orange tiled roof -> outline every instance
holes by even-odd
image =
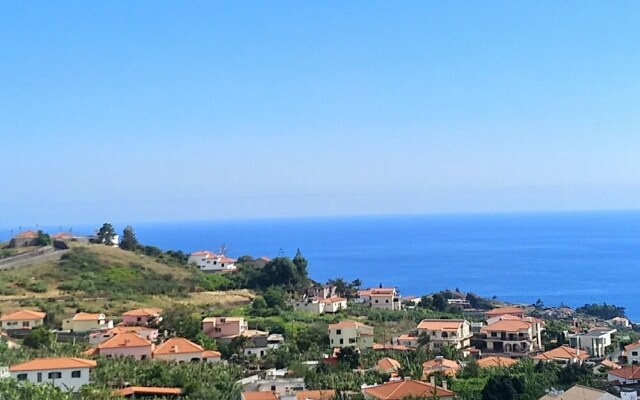
[[[561,346],[559,347],[537,355],[533,357],[533,359],[540,360],[565,359],[576,359],[574,358],[582,359],[586,359],[590,357],[587,352],[576,349],[566,346]]]
[[[607,359],[604,359],[600,364],[606,367],[613,369],[620,369],[621,367],[620,365],[611,361]]]
[[[347,300],[346,298],[338,297],[330,297],[328,298],[319,300],[322,302],[325,303],[332,303],[345,301]]]
[[[70,239],[74,237],[71,233],[65,232],[60,232],[55,234],[51,237],[54,239]]]
[[[174,337],[167,340],[158,346],[153,353],[155,355],[174,354],[193,353],[197,353],[205,351],[201,346],[188,340],[184,338],[178,337]]]
[[[202,357],[205,358],[212,358],[216,357],[219,358],[221,357],[221,353],[216,351],[209,350],[205,350],[204,352],[203,350]]]
[[[497,316],[507,314],[514,314],[523,313],[525,309],[518,307],[514,307],[510,306],[508,307],[503,307],[497,308],[490,310],[485,313],[488,316]]]
[[[401,368],[401,364],[396,360],[388,357],[380,359],[377,363],[377,367],[384,372],[386,372],[390,370],[397,371]]]
[[[269,391],[267,392],[253,391],[249,391],[247,392],[243,392],[242,395],[245,400],[278,400],[278,398],[275,393]]]
[[[40,358],[27,362],[11,366],[9,369],[10,372],[33,371],[42,370],[61,369],[84,368],[92,368],[96,366],[96,361],[79,358],[69,357],[58,357],[56,358]]]
[[[372,349],[375,350],[385,350],[406,351],[413,351],[414,349],[410,347],[403,345],[390,344],[386,343],[384,344],[374,343]]]
[[[95,321],[99,320],[102,316],[102,314],[97,314],[80,312],[80,313],[75,314],[72,320],[77,321]]]
[[[335,396],[335,390],[312,390],[308,391],[306,390],[304,391],[300,391],[296,392],[296,400],[332,400]]]
[[[190,256],[204,256],[216,258],[218,257],[218,255],[210,251],[204,250],[200,251],[197,251],[190,254]]]
[[[441,331],[439,330],[452,331],[457,331],[464,322],[464,320],[442,319],[426,319],[419,322],[418,329],[434,330]]]
[[[20,310],[10,314],[4,315],[0,318],[0,321],[12,321],[37,320],[46,318],[46,313],[36,311],[26,310]]]
[[[455,361],[444,358],[439,358],[427,361],[422,364],[423,368],[423,373],[428,374],[438,371],[443,371],[447,375],[455,375],[460,367],[458,363]]]
[[[525,321],[519,320],[501,320],[486,326],[481,329],[482,332],[515,332],[528,329],[531,327],[531,324]]]
[[[136,309],[128,311],[124,313],[123,312],[123,316],[153,316],[162,313],[163,310],[158,308],[138,308],[140,309]]]
[[[133,332],[124,332],[116,335],[97,345],[98,350],[99,349],[124,348],[129,347],[140,347],[151,346],[151,342],[145,339]]]
[[[16,235],[15,238],[18,239],[33,239],[38,237],[38,233],[35,231],[31,230],[27,230]]]
[[[477,361],[478,366],[481,368],[485,368],[504,367],[512,365],[517,364],[517,360],[511,358],[498,356],[492,356],[490,357],[482,358]]]
[[[143,326],[123,326],[119,325],[107,331],[110,333],[117,334],[128,332],[139,332],[143,330],[155,330],[155,328],[151,328]]]
[[[455,396],[453,392],[439,387],[435,387],[428,383],[412,380],[402,380],[404,381],[390,382],[380,385],[364,389],[363,392],[376,399],[385,400],[399,400],[411,397],[427,397],[431,398],[434,394],[436,398],[451,397]]]
[[[131,386],[126,388],[120,389],[115,391],[114,393],[122,396],[139,395],[178,395],[182,394],[182,389],[178,388],[156,387]]]
[[[364,327],[373,329],[373,328],[360,322],[356,321],[347,320],[345,321],[340,321],[339,323],[333,324],[329,324],[329,329],[340,329],[354,327],[358,328],[360,327]]]
[[[625,346],[624,349],[628,351],[629,350],[639,347],[640,347],[640,341],[637,341]]]

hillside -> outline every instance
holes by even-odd
[[[251,292],[244,290],[222,292],[210,291],[212,276],[204,274],[195,268],[179,263],[167,256],[151,257],[107,246],[90,244],[73,244],[70,251],[62,257],[61,261],[46,262],[6,271],[0,271],[0,311],[25,306],[39,305],[43,302],[49,303],[55,300],[70,309],[81,308],[89,311],[103,309],[118,313],[130,307],[145,306],[167,307],[173,303],[189,303],[201,307],[235,305],[249,302],[254,296]]]

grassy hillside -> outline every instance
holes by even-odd
[[[204,309],[205,307],[245,304],[254,297],[252,293],[244,290],[223,292],[211,291],[216,287],[211,283],[218,278],[201,272],[195,268],[179,263],[167,256],[151,257],[107,246],[87,244],[74,244],[71,249],[60,261],[43,263],[7,271],[0,271],[0,311],[25,306],[35,306],[42,307],[43,303],[56,303],[64,305],[65,311],[80,308],[88,311],[111,310],[114,314],[131,307],[144,306],[167,307],[174,303],[189,303]]]

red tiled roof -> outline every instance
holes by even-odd
[[[11,366],[9,369],[10,372],[33,371],[42,370],[61,369],[84,368],[92,368],[96,366],[96,361],[79,358],[69,357],[58,357],[56,358],[40,358],[27,362]]]
[[[528,329],[532,326],[529,322],[519,320],[501,320],[486,326],[481,329],[482,332],[515,332]]]
[[[640,366],[625,366],[621,368],[608,371],[608,374],[622,378],[628,380],[636,380],[640,379]]]
[[[102,314],[97,314],[80,312],[80,313],[75,314],[72,320],[77,321],[95,321],[99,320],[102,316]]]
[[[404,381],[390,382],[380,385],[364,389],[363,392],[376,399],[385,400],[399,400],[411,397],[429,397],[434,396],[438,398],[449,397],[454,397],[454,392],[439,387],[435,387],[428,383],[412,380],[402,380]]]

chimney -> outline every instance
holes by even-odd
[[[430,379],[430,384],[435,387],[436,385],[436,380],[435,376],[431,376]]]
[[[442,388],[445,390],[447,390],[447,382],[448,381],[444,380],[442,382]]]

